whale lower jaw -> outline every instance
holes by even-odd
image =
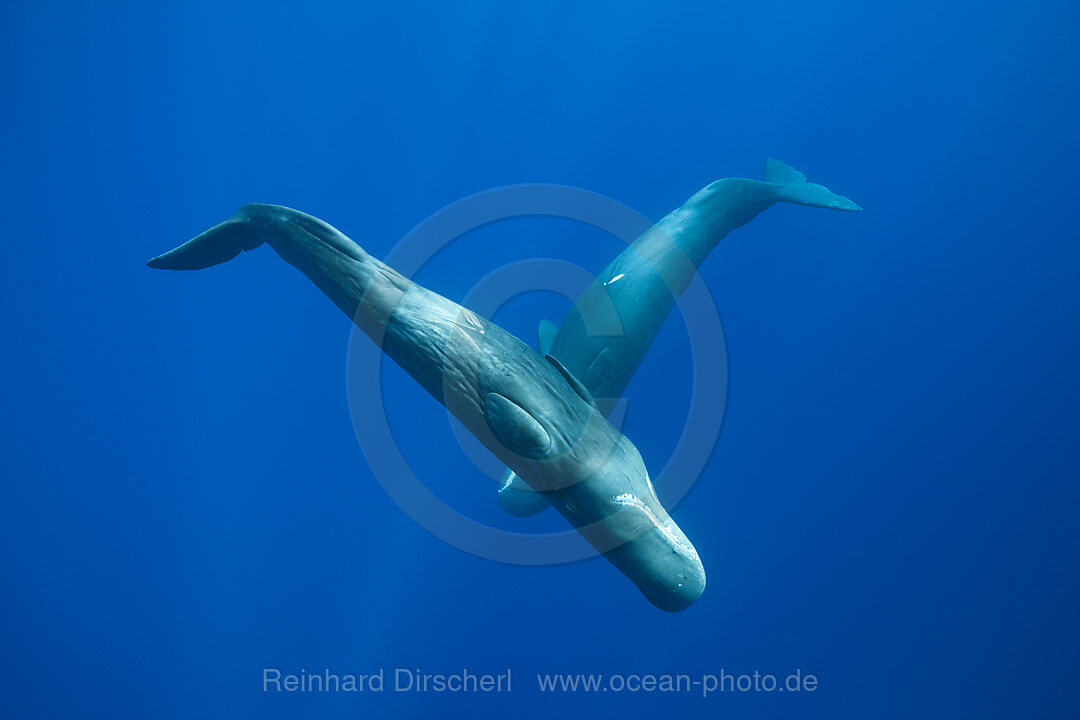
[[[584,486],[543,493],[547,500],[572,523],[585,539],[633,583],[655,607],[670,612],[680,612],[695,602],[705,590],[706,575],[698,553],[688,538],[662,507],[653,492],[637,494],[628,492],[606,495],[597,487],[588,487],[592,482],[585,481]],[[595,502],[583,501],[584,494],[598,496]],[[582,505],[593,506],[584,514]]]

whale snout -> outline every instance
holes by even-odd
[[[650,503],[635,498],[631,506],[620,510],[611,520],[624,513],[622,522],[635,528],[633,537],[605,554],[639,589],[649,602],[660,609],[670,612],[679,612],[686,609],[698,599],[705,589],[706,579],[704,568],[696,550],[684,533],[661,507],[652,508]]]
[[[570,520],[583,536],[632,582],[653,605],[668,612],[680,612],[695,602],[704,591],[706,580],[704,568],[694,546],[661,504],[636,451],[627,449],[620,462],[580,484],[548,493],[551,504]]]
[[[704,592],[706,581],[704,568],[695,551],[692,556],[674,561],[660,571],[660,584],[654,588],[644,584],[639,584],[639,588],[650,603],[662,610],[669,612],[681,612],[695,602]]]

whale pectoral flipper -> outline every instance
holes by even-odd
[[[594,407],[597,407],[597,403],[587,388],[568,370],[555,358],[549,354],[545,354],[545,359],[556,368],[575,392],[584,400]]]
[[[543,495],[536,491],[511,469],[507,468],[500,485],[497,497],[498,503],[507,513],[519,517],[529,517],[549,507],[549,503]]]
[[[550,320],[544,319],[539,322],[537,333],[538,335],[538,351],[543,355],[548,355],[550,352],[558,332],[558,327]]]
[[[769,157],[766,161],[764,177],[765,182],[782,186],[778,190],[778,200],[807,206],[848,211],[859,211],[863,209],[848,198],[834,193],[822,185],[807,182],[805,175],[787,164]]]
[[[545,428],[522,407],[498,393],[488,393],[485,398],[484,407],[485,418],[489,428],[497,440],[507,449],[520,456],[535,459],[543,456],[551,445],[551,438]]]

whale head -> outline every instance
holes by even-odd
[[[660,503],[642,458],[632,442],[612,427],[611,443],[599,442],[595,447],[609,447],[602,460],[584,463],[593,470],[573,484],[543,493],[546,498],[588,541],[637,586],[644,596],[655,606],[668,612],[679,612],[690,606],[704,591],[706,578],[703,566],[694,546]]]
[[[493,353],[486,365],[491,377],[485,384],[484,409],[487,427],[504,453],[497,453],[515,471],[508,479],[518,477],[539,493],[569,521],[592,546],[628,577],[654,606],[674,613],[685,609],[701,595],[705,586],[705,571],[693,545],[660,503],[641,455],[633,443],[606,419],[585,387],[556,359],[547,355],[548,367],[539,362],[535,366],[542,381],[521,382],[520,374],[497,363],[498,353]],[[502,389],[507,395],[493,391],[502,383]]]

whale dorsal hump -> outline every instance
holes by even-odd
[[[551,439],[545,428],[520,406],[500,394],[492,392],[487,394],[484,405],[485,416],[488,426],[497,440],[506,448],[520,456],[536,459],[543,456],[551,445]]]
[[[538,349],[540,353],[546,356],[550,353],[558,330],[557,326],[551,321],[545,319],[540,321],[538,328]]]
[[[545,354],[545,359],[555,367],[578,395],[588,403],[595,408],[597,407],[596,401],[586,387],[568,370],[555,358],[549,354]]]

